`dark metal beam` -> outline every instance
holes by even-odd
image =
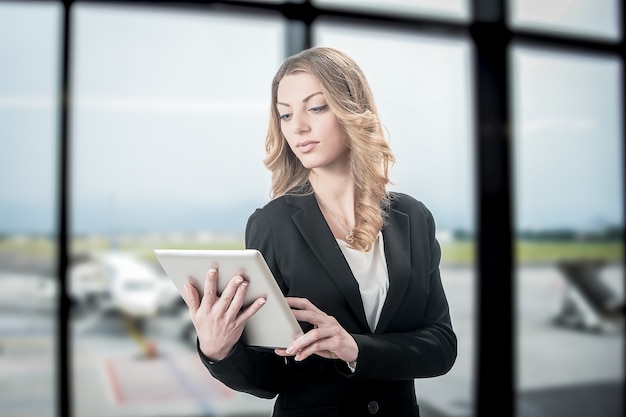
[[[474,76],[476,123],[476,139],[477,221],[477,260],[478,274],[476,298],[477,313],[475,377],[475,416],[515,416],[514,330],[513,250],[510,159],[510,126],[507,51],[511,36],[505,22],[505,2],[501,0],[473,0],[474,21],[470,26],[470,33],[475,46]]]
[[[621,38],[618,44],[621,59],[620,84],[620,103],[621,107],[622,133],[622,178],[626,178],[626,126],[623,124],[626,119],[626,98],[624,93],[626,90],[626,83],[624,63],[626,54],[626,6],[623,1],[618,1],[617,4],[620,9],[620,30]],[[626,181],[622,181],[622,248],[626,248],[626,233],[624,233],[624,219],[626,219]],[[626,253],[622,253],[622,288],[626,288]],[[622,376],[622,398],[626,398],[626,383],[624,383],[624,377]],[[622,338],[626,337],[626,326],[622,325]],[[626,374],[626,361],[622,366],[624,367],[622,375]],[[624,353],[626,353],[626,347],[624,347]],[[622,410],[624,410],[624,406],[622,403]]]
[[[70,306],[66,276],[68,268],[69,208],[70,158],[70,145],[68,136],[69,126],[69,91],[70,78],[69,69],[70,65],[71,9],[70,11],[71,1],[67,0],[63,2],[64,8],[63,14],[61,46],[62,61],[60,71],[61,75],[60,96],[60,124],[58,156],[57,226],[57,276],[59,287],[57,305],[58,310],[57,337],[57,410],[57,417],[72,417],[71,406],[72,402],[71,389],[71,348],[69,326],[69,318]]]

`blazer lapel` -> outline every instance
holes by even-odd
[[[409,226],[409,217],[404,213],[391,209],[389,215],[389,223],[383,228],[384,248],[389,277],[389,290],[376,328],[374,333],[383,333],[391,322],[405,294],[409,283],[411,270],[411,255]]]
[[[313,195],[288,197],[287,202],[301,209],[292,214],[292,219],[314,254],[326,270],[363,326],[368,327],[357,281],[353,276],[352,272],[326,222]]]

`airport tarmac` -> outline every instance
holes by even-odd
[[[138,343],[131,335],[121,319],[115,315],[105,316],[88,313],[70,322],[72,363],[73,408],[75,417],[212,416],[270,416],[273,402],[234,392],[212,378],[199,361],[193,348],[180,335],[185,321],[176,315],[162,315],[148,323],[145,329],[147,345]],[[552,320],[562,301],[564,282],[559,272],[550,264],[519,269],[517,275],[518,345],[518,417],[551,416],[583,416],[616,417],[623,415],[624,345],[623,333],[596,333],[555,326]],[[54,289],[45,277],[0,274],[0,414],[4,417],[55,417],[55,348],[53,341],[55,331]],[[423,417],[468,417],[473,415],[474,294],[474,276],[471,268],[442,266],[442,277],[449,300],[454,327],[459,339],[458,359],[451,371],[444,376],[415,381]],[[623,300],[623,268],[620,264],[607,266],[602,273],[603,279],[611,285]],[[147,355],[146,346],[153,348],[154,355]],[[588,408],[576,405],[583,402]]]

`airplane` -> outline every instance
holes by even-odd
[[[127,319],[132,321],[134,326],[142,329],[147,320],[155,316],[160,312],[175,308],[180,305],[180,296],[174,286],[162,271],[149,263],[131,254],[115,251],[102,253],[80,254],[75,256],[69,270],[69,296],[72,303],[73,311],[77,314],[83,314],[96,311],[102,313],[120,313]]]

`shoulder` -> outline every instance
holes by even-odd
[[[287,212],[292,212],[298,210],[305,205],[310,196],[302,195],[287,194],[274,198],[261,207],[255,210],[255,213],[261,212],[268,216],[285,214]]]
[[[412,196],[407,194],[396,192],[391,192],[389,195],[389,210],[392,212],[397,212],[401,213],[409,218],[409,223],[413,226],[423,230],[424,229],[428,230],[429,235],[435,235],[436,223],[433,214],[423,202]]]
[[[436,237],[436,223],[434,217],[431,212],[423,202],[407,194],[394,192],[389,195],[390,199],[389,208],[389,221],[392,226],[395,221],[399,223],[404,216],[406,226],[411,232],[412,239],[428,242],[428,246],[434,251],[434,254],[439,253],[440,249]]]
[[[286,207],[283,197],[279,197],[268,202],[260,208],[256,208],[249,217],[248,222],[248,228],[251,224],[258,223],[269,223],[273,219],[277,218],[283,215],[285,211]]]
[[[390,209],[399,211],[411,215],[420,214],[432,219],[432,214],[425,204],[420,200],[408,194],[397,192],[389,192],[389,205]]]
[[[249,217],[246,225],[245,234],[246,245],[252,247],[260,249],[266,257],[271,249],[266,246],[273,242],[288,242],[298,234],[296,220],[306,218],[307,209],[311,204],[311,200],[315,201],[313,196],[288,195],[284,195],[271,200],[261,207],[256,209]]]
[[[261,207],[256,209],[250,216],[250,221],[253,221],[262,218],[269,222],[279,221],[281,222],[295,213],[310,206],[312,201],[315,202],[313,195],[291,194],[285,194],[271,200]]]

